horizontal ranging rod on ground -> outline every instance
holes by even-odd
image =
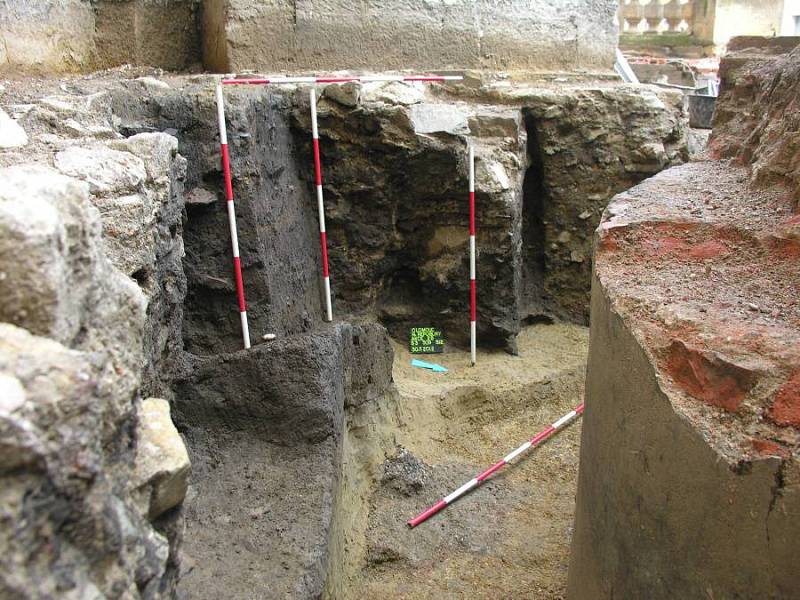
[[[322,84],[356,82],[362,83],[379,82],[424,82],[431,83],[463,80],[461,75],[380,75],[358,76],[300,76],[296,77],[278,76],[271,77],[251,76],[240,77],[234,74],[228,74],[217,80],[216,91],[217,108],[223,171],[236,284],[244,349],[250,348],[250,341],[243,281],[239,253],[230,161],[226,131],[224,105],[222,90],[222,85],[269,85],[292,84]],[[323,280],[325,296],[325,317],[327,321],[333,321],[330,278],[328,262],[327,242],[317,119],[316,92],[312,87],[310,95],[315,174],[315,190],[318,204]],[[471,232],[474,228],[474,218],[471,218]],[[474,329],[474,308],[472,320]],[[470,210],[474,210],[473,202]],[[472,173],[469,180],[473,181]]]
[[[494,473],[531,448],[536,447],[560,429],[564,427],[584,411],[584,402],[556,421],[534,437],[506,456],[501,460],[463,485],[417,516],[408,521],[408,525],[413,528],[425,521],[471,490],[479,486]]]
[[[361,83],[386,82],[435,82],[458,81],[462,80],[464,76],[450,75],[385,75],[363,76],[333,76],[313,77],[309,76],[291,77],[278,76],[272,77],[262,77],[227,75],[221,82],[226,85],[256,85],[303,84],[318,84],[358,82]]]

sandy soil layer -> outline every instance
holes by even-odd
[[[411,355],[397,343],[394,373],[398,393],[350,413],[344,453],[344,478],[338,503],[335,557],[328,583],[329,598],[564,598],[578,468],[579,423],[570,427],[416,529],[408,529],[406,521],[477,474],[581,402],[583,394],[588,328],[562,324],[529,326],[519,337],[520,356],[481,353],[476,368],[469,367],[469,354],[458,350],[427,358],[451,369],[444,375],[411,367]]]

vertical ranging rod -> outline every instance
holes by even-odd
[[[315,185],[319,217],[320,240],[322,257],[322,268],[326,305],[326,321],[332,321],[332,307],[326,233],[322,181],[317,117],[316,90],[312,87],[310,94],[310,98],[315,175]]]
[[[232,183],[225,119],[223,98],[221,82],[217,81],[216,91],[217,110],[219,129],[227,209],[234,265],[234,271],[239,307],[241,326],[244,348],[251,348],[250,340],[240,259]]]
[[[474,189],[475,185],[474,152],[473,146],[470,143],[469,150],[469,250],[470,254],[469,258],[470,266],[470,339],[471,363],[474,367],[476,363],[476,316],[477,312],[476,301],[476,239],[475,216],[475,193]]]

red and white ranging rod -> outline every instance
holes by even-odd
[[[462,80],[463,76],[453,75],[384,75],[362,76],[332,76],[314,77],[308,76],[288,77],[284,76],[268,77],[248,77],[239,78],[235,75],[226,75],[217,83],[217,100],[226,190],[237,283],[243,335],[247,349],[250,345],[236,233],[235,214],[233,208],[233,195],[224,119],[224,112],[221,85],[321,84],[355,82],[365,83],[374,82],[426,82],[430,83]],[[326,305],[326,321],[332,321],[332,311],[331,292],[324,210],[324,206],[316,104],[316,91],[311,89],[312,132],[314,151],[315,173],[315,184],[319,216],[320,238],[323,264],[322,266]]]
[[[216,96],[218,120],[227,209],[232,249],[235,279],[238,299],[242,333],[244,348],[247,349],[251,347],[249,332],[239,250],[230,163],[226,129],[222,88],[218,81],[216,88]]]
[[[310,91],[310,97],[312,132],[315,173],[315,187],[318,207],[320,239],[322,259],[322,267],[325,297],[326,307],[326,321],[332,321],[332,307],[327,245],[322,180],[317,115],[316,94],[316,90],[312,87]]]
[[[487,470],[478,475],[444,498],[408,522],[411,528],[415,527],[440,511],[466,493],[480,485],[494,473],[499,470],[520,455],[529,449],[537,446],[575,418],[584,412],[584,403],[582,403],[573,410],[556,421],[534,437],[506,456]]]
[[[470,263],[470,339],[471,363],[474,367],[476,363],[476,316],[477,312],[476,301],[476,240],[475,217],[475,188],[474,151],[471,144],[469,147],[469,247],[470,255],[469,259]]]
[[[258,85],[281,84],[316,84],[358,82],[362,83],[381,82],[430,82],[430,83],[462,80],[463,76],[447,75],[385,75],[363,76],[342,76],[312,77],[308,76],[290,77],[279,76],[266,78],[262,77],[248,77],[238,78],[234,75],[230,75],[221,81],[226,85]]]

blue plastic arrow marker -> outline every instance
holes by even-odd
[[[416,359],[412,359],[411,364],[416,367],[422,368],[429,369],[435,372],[448,372],[448,369],[440,365],[434,363],[430,363]]]

